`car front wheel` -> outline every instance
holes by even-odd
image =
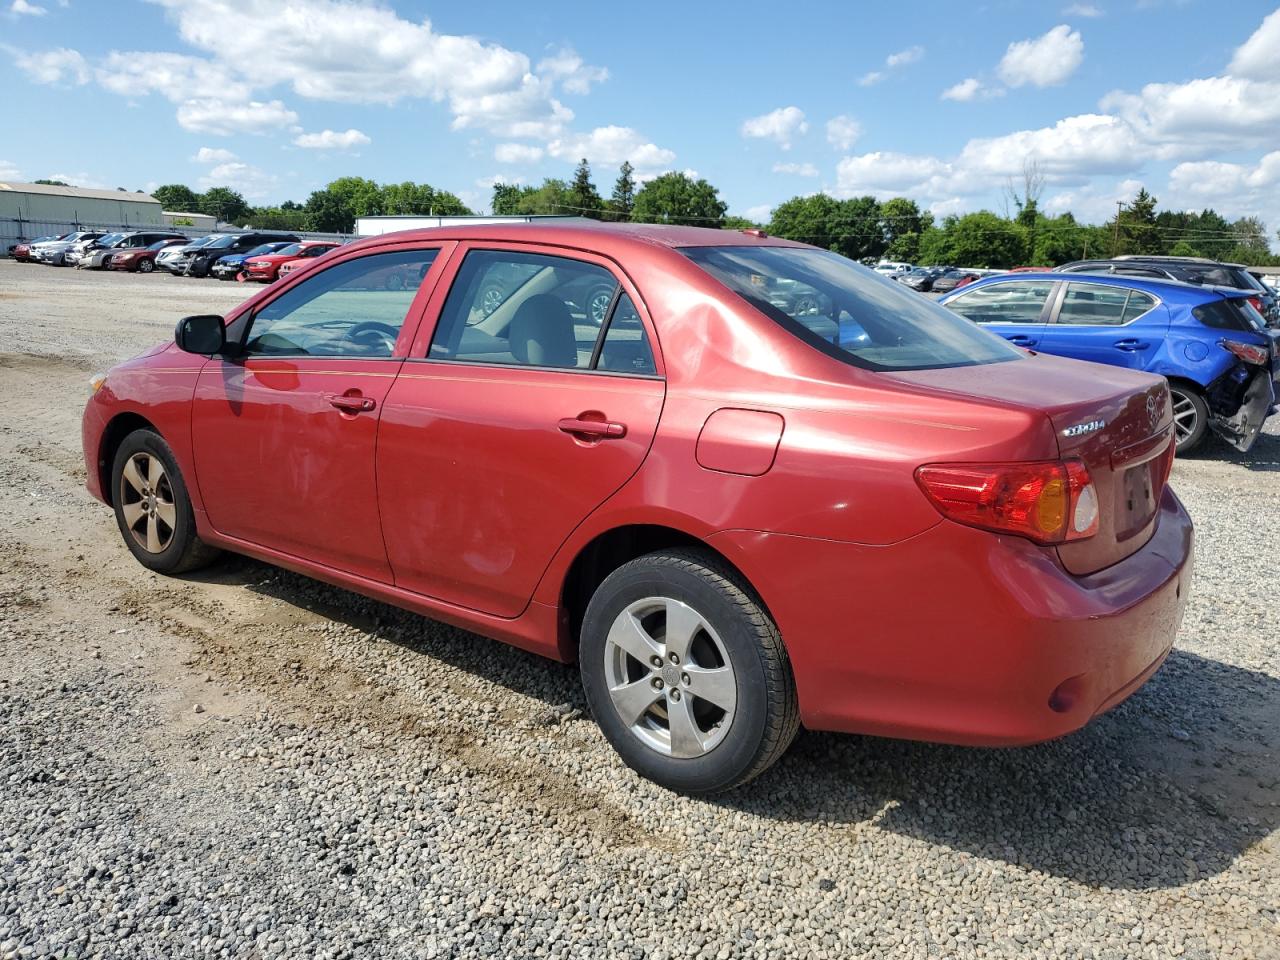
[[[625,762],[639,773],[667,788],[693,794],[723,791],[745,783],[771,766],[787,749],[799,729],[799,712],[794,680],[777,628],[749,586],[713,554],[696,549],[647,554],[616,569],[597,589],[588,606],[581,633],[580,666],[589,706],[603,733]]]
[[[154,261],[144,259],[139,262],[137,269],[139,272],[148,273],[153,272],[155,268]]]
[[[1176,440],[1176,455],[1181,456],[1190,453],[1200,446],[1204,439],[1208,428],[1208,409],[1205,401],[1198,391],[1182,384],[1170,384]]]
[[[197,534],[193,513],[185,484],[168,444],[154,431],[140,428],[126,436],[115,455],[111,472],[113,501],[119,529],[127,547],[142,565],[163,574],[179,574],[205,565],[217,556],[218,550],[204,543]]]

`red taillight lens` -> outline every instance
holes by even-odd
[[[944,516],[957,522],[987,530],[1023,536],[1042,544],[1055,544],[1092,537],[1098,530],[1100,515],[1098,497],[1084,462],[1073,460],[1007,464],[929,464],[917,469],[915,476],[923,492]]]
[[[1221,340],[1221,345],[1239,359],[1247,363],[1264,366],[1268,365],[1269,357],[1268,350],[1264,347],[1232,340]]]
[[[1256,297],[1248,297],[1247,300],[1254,309],[1260,313],[1264,313],[1264,308],[1261,300]]]

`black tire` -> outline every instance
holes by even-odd
[[[155,269],[154,261],[145,259],[144,259],[139,262],[137,269],[138,272],[147,273],[153,272]]]
[[[1208,432],[1209,413],[1207,404],[1198,389],[1182,383],[1171,382],[1170,389],[1178,436],[1175,454],[1180,457],[1192,453],[1202,445]],[[1190,430],[1184,430],[1178,419],[1182,417],[1181,424],[1191,423]],[[1186,417],[1194,417],[1193,421],[1189,421]]]
[[[198,537],[191,504],[184,481],[170,447],[160,435],[149,429],[139,429],[126,436],[117,451],[113,461],[110,476],[112,499],[119,530],[126,545],[139,563],[152,570],[169,575],[181,574],[206,565],[218,556],[219,550],[205,543]],[[172,504],[173,524],[159,523],[160,539],[168,529],[169,535],[161,550],[151,551],[140,540],[141,534],[135,534],[126,516],[126,510],[142,500],[124,479],[124,472],[130,461],[139,458],[143,461],[148,457],[157,459],[163,467],[163,477],[156,490],[156,498]],[[140,522],[147,523],[147,518],[143,517]]]
[[[739,786],[764,772],[787,750],[799,730],[798,700],[789,661],[777,628],[750,586],[708,550],[680,549],[648,554],[622,565],[605,579],[590,600],[581,631],[580,668],[589,708],[606,738],[629,766],[646,778],[675,791],[691,794],[717,793]],[[694,608],[719,637],[732,667],[736,688],[736,701],[729,729],[714,746],[695,758],[675,758],[643,742],[622,719],[611,700],[605,660],[609,653],[608,633],[617,618],[633,604],[651,597],[673,599]]]

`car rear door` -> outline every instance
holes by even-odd
[[[664,401],[665,383],[649,319],[638,293],[614,263],[584,252],[511,244],[463,244],[436,291],[411,356],[387,396],[379,429],[376,478],[388,554],[397,587],[497,616],[515,617],[525,609],[544,570],[571,531],[637,471],[649,449]],[[574,292],[605,282],[616,290],[602,325],[596,325]]]
[[[198,377],[192,408],[192,427],[197,481],[210,524],[220,534],[381,582],[391,581],[378,510],[374,454],[383,402],[406,355],[429,292],[439,274],[442,244],[404,245],[344,258],[290,285],[229,325],[228,340],[243,344],[242,356],[210,359]],[[420,284],[391,292],[368,279],[392,266],[411,267]]]
[[[1078,359],[1144,370],[1157,355],[1169,328],[1169,311],[1153,294],[1137,289],[1073,279],[1067,283],[1052,304],[1050,323],[1046,326],[1041,348],[1046,353]]]
[[[947,301],[946,306],[1018,346],[1030,349],[1040,349],[1049,307],[1058,282],[1053,280],[1007,280],[975,287]]]

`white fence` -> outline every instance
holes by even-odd
[[[172,232],[193,237],[203,236],[215,231],[199,230],[192,227],[176,226],[105,223],[85,221],[44,221],[19,218],[0,218],[0,256],[9,256],[11,247],[19,243],[42,237],[80,231],[122,232],[139,230]],[[267,230],[262,232],[292,233],[302,239],[331,240],[342,242],[353,239],[353,235],[304,231]],[[244,232],[252,228],[243,228],[220,224],[217,232]]]

